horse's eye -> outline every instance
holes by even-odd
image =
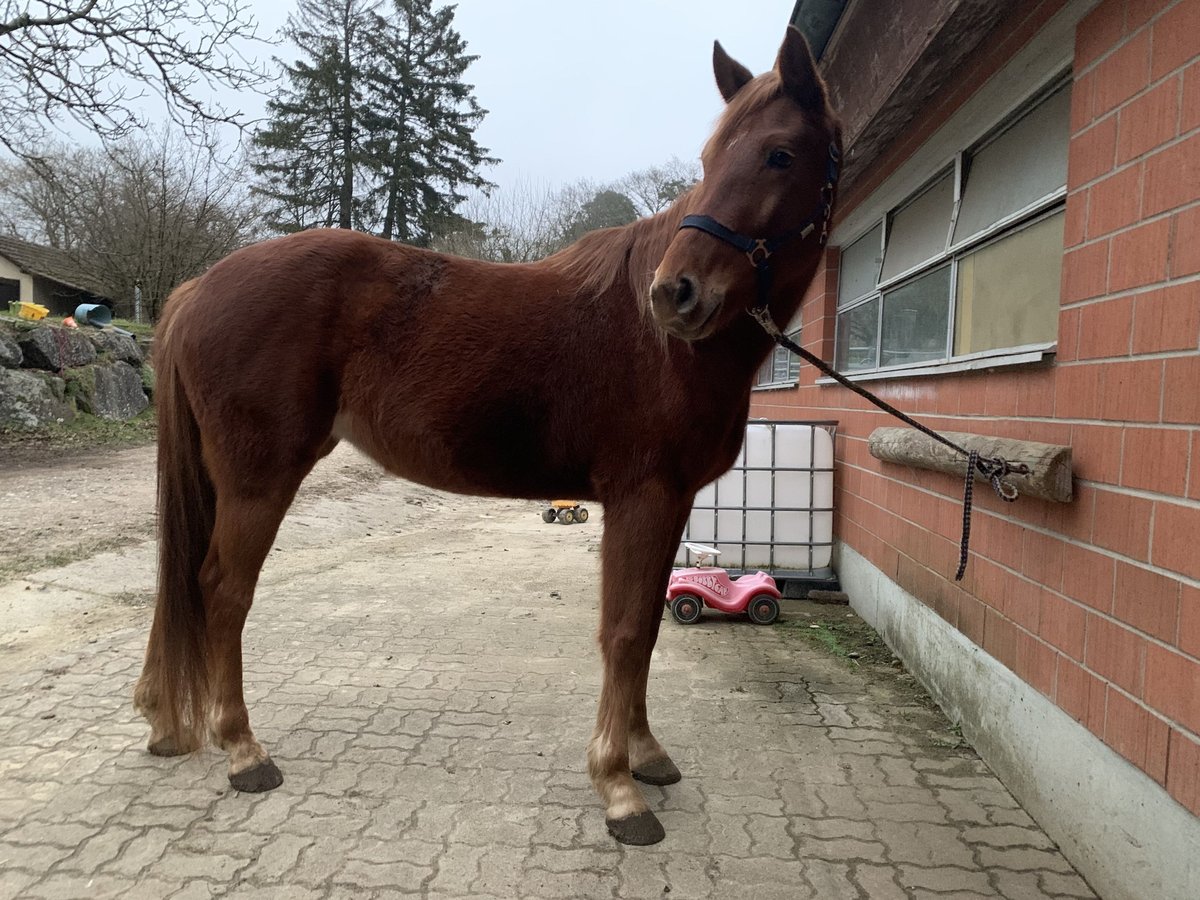
[[[780,149],[776,149],[770,153],[767,159],[767,165],[772,168],[779,169],[788,169],[792,163],[794,157],[790,152]]]

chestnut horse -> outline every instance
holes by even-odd
[[[702,155],[704,179],[666,211],[624,227],[603,230],[536,264],[500,264],[456,258],[347,231],[307,231],[240,249],[172,293],[158,331],[159,581],[156,610],[134,703],[150,722],[149,752],[171,756],[197,749],[207,734],[230,755],[229,780],[240,791],[270,791],[283,777],[251,730],[243,692],[241,636],[260,572],[283,517],[307,473],[340,440],[348,440],[395,475],[447,491],[518,498],[579,497],[604,503],[599,634],[604,673],[595,729],[587,749],[588,770],[615,838],[628,844],[654,843],[664,831],[634,782],[673,784],[681,774],[648,726],[645,689],[672,562],[695,492],[730,467],[742,442],[752,383],[772,341],[748,314],[761,288],[753,265],[764,257],[727,244],[729,234],[787,236],[815,208],[828,220],[840,135],[803,36],[789,28],[774,70],[756,77],[714,45],[715,80],[728,105]],[[778,323],[791,321],[822,253],[823,230],[808,228],[773,257],[768,309]],[[565,347],[587,347],[589,365],[563,368],[547,365]],[[684,223],[688,214],[721,224],[727,236]]]

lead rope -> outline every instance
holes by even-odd
[[[1018,489],[1010,482],[1004,480],[1009,474],[1026,475],[1030,472],[1028,465],[1009,461],[1001,457],[984,457],[975,450],[968,450],[921,423],[845,377],[815,355],[796,344],[780,332],[765,305],[760,305],[748,311],[773,340],[779,345],[810,363],[825,375],[911,427],[967,458],[965,477],[959,564],[955,577],[959,582],[964,576],[968,560],[974,477],[976,471],[989,482],[997,496],[1004,502],[1015,502],[1019,495]],[[757,267],[762,280],[762,268]]]

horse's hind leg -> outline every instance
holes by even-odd
[[[252,601],[260,570],[272,546],[280,524],[307,469],[284,479],[277,479],[271,489],[242,490],[218,488],[215,526],[211,544],[201,572],[205,603],[210,687],[209,729],[213,741],[230,755],[229,779],[235,790],[257,792],[270,790],[282,783],[281,773],[252,732],[243,693],[242,632]]]
[[[589,774],[606,807],[606,824],[618,841],[629,844],[651,844],[663,839],[664,831],[634,781],[630,761],[637,763],[639,773],[664,776],[678,770],[650,732],[645,720],[645,692],[650,657],[663,613],[665,590],[674,553],[691,501],[656,486],[649,486],[636,493],[606,504],[602,556],[602,585],[600,642],[604,665],[604,678],[594,734],[588,748]]]

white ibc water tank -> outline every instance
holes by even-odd
[[[732,469],[697,494],[683,540],[714,545],[723,552],[716,563],[731,570],[802,574],[830,567],[833,525],[833,423],[771,422],[748,422],[745,440]],[[675,564],[683,566],[693,563],[681,543]]]

